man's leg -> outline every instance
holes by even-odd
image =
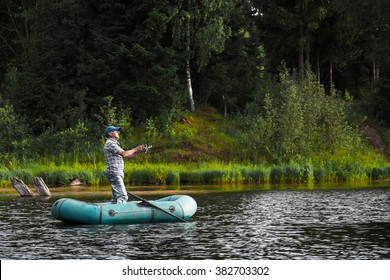
[[[122,176],[118,175],[111,175],[108,180],[111,184],[112,188],[112,198],[111,202],[114,203],[120,204],[121,203],[126,203],[128,199],[128,197]]]

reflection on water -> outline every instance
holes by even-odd
[[[57,198],[46,200],[37,198],[27,199],[14,198],[0,199],[1,218],[0,223],[0,253],[2,259],[390,259],[390,188],[322,189],[308,190],[303,188],[293,189],[289,188],[252,190],[253,188],[242,190],[233,189],[228,192],[219,192],[216,187],[212,192],[193,191],[189,194],[198,202],[198,211],[189,223],[146,224],[138,225],[105,225],[95,226],[67,225],[53,219],[50,213],[50,206]],[[102,201],[108,196],[98,197],[84,196],[83,200]],[[146,197],[150,199],[156,199],[160,196]]]

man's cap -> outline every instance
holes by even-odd
[[[113,131],[120,131],[121,129],[121,127],[109,126],[105,129],[104,134],[104,136],[106,137],[109,135],[107,134]]]

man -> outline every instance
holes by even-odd
[[[131,158],[146,150],[145,146],[141,145],[137,147],[130,150],[123,150],[120,146],[118,141],[121,127],[109,126],[104,130],[104,135],[107,139],[104,146],[104,154],[106,162],[107,167],[106,174],[107,178],[110,183],[112,187],[112,198],[111,202],[119,204],[124,203],[128,200],[126,189],[124,183],[124,158]]]

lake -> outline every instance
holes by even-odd
[[[21,198],[14,196],[0,196],[0,251],[1,259],[27,259],[31,260],[54,259],[91,259],[95,260],[146,259],[178,259],[182,260],[229,259],[305,260],[309,259],[320,260],[371,260],[390,259],[390,187],[295,187],[291,186],[277,187],[221,187],[200,186],[182,188],[176,192],[192,196],[197,202],[199,211],[186,223],[82,226],[84,225],[66,225],[51,216],[50,209],[53,202],[61,197],[73,197],[90,202],[101,202],[110,200],[110,193],[59,193],[48,199],[38,198]],[[145,198],[153,200],[169,195],[160,190],[141,194]],[[140,195],[139,190],[127,189]]]

